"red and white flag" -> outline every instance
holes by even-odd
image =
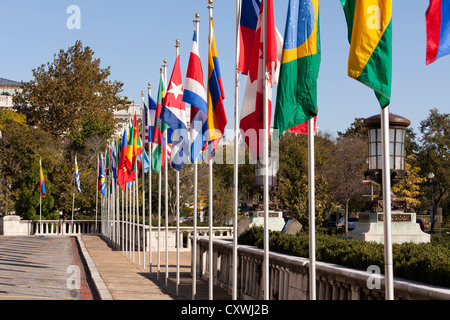
[[[263,48],[264,34],[264,15],[263,10],[264,0],[261,3],[257,26],[253,44],[252,57],[249,68],[248,77],[245,90],[242,109],[240,117],[240,125],[241,133],[244,137],[253,157],[258,158],[263,155],[263,141],[264,119],[264,100],[263,95],[265,70],[269,73],[268,89],[267,87],[268,96],[269,120],[268,118],[269,128],[271,121],[271,113],[272,87],[278,80],[279,70],[281,63],[281,58],[283,41],[282,37],[275,27],[273,5],[273,0],[268,0],[268,15],[266,49],[266,61],[264,62]]]

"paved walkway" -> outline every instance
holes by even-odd
[[[50,237],[28,236],[1,236],[0,241],[0,300],[91,300],[97,298],[95,291],[87,279],[85,271],[75,238],[55,236]]]
[[[133,258],[132,254],[114,250],[100,237],[84,235],[80,237],[83,249],[88,253],[87,260],[94,280],[102,299],[125,300],[192,300],[192,295],[191,256],[190,252],[180,252],[180,282],[178,286],[178,296],[176,292],[176,252],[169,252],[169,276],[166,283],[166,268],[165,251],[161,250],[159,280],[157,270],[157,252],[152,253],[152,274],[149,269],[149,256],[146,252],[146,267],[143,266],[143,253],[141,252],[140,261],[136,250]],[[196,300],[208,300],[208,281],[197,279]],[[232,296],[222,289],[214,286],[213,300],[230,300]]]

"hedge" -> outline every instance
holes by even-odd
[[[432,235],[430,243],[413,244],[413,243],[393,244],[393,258],[394,276],[437,286],[450,287],[450,235]],[[316,238],[316,260],[332,263],[364,271],[371,265],[378,265],[384,273],[384,244],[340,238],[332,235],[317,233]],[[272,251],[303,257],[309,257],[309,237],[307,233],[301,231],[295,235],[284,234],[280,232],[269,231],[269,246]],[[263,227],[257,226],[247,230],[240,235],[238,240],[239,244],[252,245],[263,249]]]

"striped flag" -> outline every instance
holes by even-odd
[[[275,26],[273,10],[273,0],[268,0],[268,12],[267,39],[264,40],[263,23],[264,18],[263,7],[263,0],[261,4],[256,32],[253,44],[252,57],[249,67],[248,77],[244,94],[243,104],[240,117],[240,128],[247,144],[253,157],[257,158],[263,155],[263,139],[262,134],[264,127],[264,101],[263,97],[264,81],[264,73],[269,71],[269,87],[267,88],[269,100],[268,102],[269,114],[268,124],[271,123],[271,108],[272,85],[278,81],[278,76],[282,49],[282,38]],[[266,62],[263,61],[263,41],[266,41]]]
[[[239,70],[242,74],[247,75],[251,59],[253,47],[253,43],[257,26],[258,19],[261,2],[260,0],[242,0],[241,7],[241,11],[239,25]]]
[[[221,74],[215,40],[213,21],[211,17],[210,35],[209,40],[208,73],[207,96],[207,126],[208,130],[206,136],[211,148],[209,154],[213,156],[217,146],[223,136],[227,120],[223,102],[225,96],[223,88]]]
[[[373,89],[381,107],[384,108],[389,105],[391,93],[392,67],[392,0],[340,0],[344,11],[348,27],[348,37],[350,44],[350,49],[348,63],[348,76],[356,80]]]
[[[199,54],[199,48],[196,29],[194,31],[192,47],[187,72],[183,97],[183,101],[191,105],[190,116],[190,139],[191,143],[190,152],[190,159],[193,163],[197,157],[198,162],[203,159],[201,153],[206,143],[206,139],[204,135],[207,129],[207,95],[205,86],[202,66]]]
[[[148,147],[149,142],[152,142],[153,140],[154,129],[156,118],[156,113],[157,105],[155,100],[149,95],[148,96],[148,106],[149,104],[148,111],[146,119],[147,117],[148,134],[146,142],[146,147]]]
[[[151,155],[152,159],[151,164],[151,169],[159,175],[164,167],[165,159],[165,146],[166,148],[165,141],[164,132],[166,131],[167,138],[168,142],[168,146],[167,152],[170,156],[171,146],[171,140],[172,130],[161,119],[161,113],[163,105],[163,101],[165,96],[164,81],[162,73],[161,72],[160,79],[155,116],[155,123],[153,137],[153,143]]]
[[[171,166],[176,170],[180,171],[187,159],[189,147],[188,132],[186,122],[186,111],[183,99],[183,85],[180,66],[180,56],[177,56],[174,67],[163,103],[163,107],[161,111],[161,120],[168,125],[173,130],[172,139],[172,149],[170,159]]]
[[[128,143],[127,132],[127,128],[125,128],[122,137],[122,139],[120,147],[120,153],[118,165],[118,183],[122,190],[125,190],[126,185],[128,177],[126,168],[125,164],[126,150],[127,152]]]
[[[101,192],[105,197],[106,195],[106,184],[105,169],[103,160],[103,156],[101,154],[100,158],[100,162],[99,166],[100,166],[99,172],[99,176],[98,178]]]
[[[77,190],[80,194],[81,192],[81,186],[79,172],[77,162],[77,156],[75,156],[75,178],[77,186]]]
[[[46,196],[45,179],[42,168],[41,158],[39,161],[39,184],[42,197],[44,197]]]
[[[450,54],[450,0],[430,0],[429,6],[426,12],[427,47],[426,56],[426,64],[428,65],[435,61],[439,58],[444,56]]]

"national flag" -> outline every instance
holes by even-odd
[[[389,105],[391,93],[392,65],[392,0],[340,0],[343,7],[347,22],[348,30],[348,39],[350,43],[350,50],[348,64],[348,76],[360,82],[373,89],[381,107],[384,108]]]
[[[317,82],[321,60],[320,34],[319,19],[319,0],[290,0],[288,9],[282,56],[280,73],[279,77],[274,122],[274,128],[279,130],[279,137],[286,131],[307,134],[308,120],[314,117],[316,122],[317,110]]]
[[[127,153],[128,143],[127,132],[127,128],[125,128],[123,133],[122,138],[120,149],[120,155],[118,165],[118,183],[122,190],[125,190],[125,187],[128,180],[128,171],[126,168],[125,162],[125,158]]]
[[[262,133],[264,129],[264,98],[263,94],[264,84],[264,76],[265,72],[269,72],[269,78],[267,91],[268,95],[268,111],[269,117],[268,122],[270,127],[271,119],[271,105],[272,87],[278,80],[278,76],[281,56],[282,38],[275,26],[273,10],[273,0],[268,0],[267,6],[268,10],[267,35],[267,39],[264,39],[263,25],[264,17],[263,6],[264,0],[260,2],[261,4],[256,32],[253,44],[252,57],[249,68],[249,70],[240,118],[240,129],[249,148],[253,157],[258,158],[263,155],[263,138]],[[264,40],[266,44],[266,62],[263,61],[263,44]]]
[[[187,159],[189,147],[188,132],[186,122],[186,113],[185,104],[183,100],[183,85],[180,66],[180,56],[177,56],[164,100],[161,112],[161,120],[168,125],[173,130],[172,139],[172,149],[170,159],[171,166],[176,170],[180,171]]]
[[[133,131],[134,136],[133,141],[133,162],[135,165],[133,166],[134,170],[137,176],[138,172],[138,171],[141,165],[141,161],[139,156],[142,154],[142,143],[137,122],[137,117],[135,112],[133,126],[134,126]]]
[[[140,161],[138,157],[142,153],[141,142],[139,136],[139,130],[137,124],[137,117],[135,112],[134,119],[130,128],[130,132],[129,139],[126,152],[125,161],[125,167],[129,172],[133,171],[137,173],[137,172],[140,167]],[[137,168],[135,168],[135,162],[137,162]]]
[[[46,197],[45,179],[42,168],[41,158],[39,161],[39,184],[42,197]]]
[[[103,156],[101,154],[100,159],[100,163],[99,168],[100,166],[99,172],[99,176],[98,181],[99,179],[101,193],[105,196],[106,196],[106,184],[105,169],[103,160]]]
[[[194,30],[192,47],[188,66],[183,97],[183,101],[191,105],[190,116],[190,139],[191,143],[190,152],[190,159],[193,163],[197,157],[197,160],[202,160],[201,153],[206,143],[206,139],[204,135],[207,129],[207,95],[205,86],[202,66],[199,52],[199,48],[196,29]]]
[[[77,186],[77,190],[80,194],[81,192],[81,186],[79,172],[77,162],[77,156],[75,156],[75,178]]]
[[[160,174],[164,166],[165,158],[165,144],[164,131],[168,130],[168,125],[162,122],[161,118],[161,114],[163,102],[165,96],[164,81],[162,73],[161,72],[160,79],[155,116],[155,124],[154,128],[152,149],[151,156],[152,157],[151,166],[152,170],[159,174]]]
[[[220,140],[223,136],[225,127],[227,123],[227,119],[224,107],[223,100],[225,99],[218,57],[215,40],[213,20],[211,22],[209,42],[208,71],[207,98],[207,140],[211,145],[212,149],[209,155],[213,156],[216,148]]]
[[[239,31],[239,70],[242,74],[247,75],[251,59],[251,56],[253,48],[253,43],[257,26],[258,18],[260,9],[261,1],[259,0],[242,0],[241,4],[239,24],[238,33]]]
[[[154,128],[156,119],[156,113],[157,105],[155,100],[149,95],[148,96],[148,106],[149,104],[147,117],[148,135],[146,147],[148,147],[148,143],[153,141]]]
[[[144,101],[143,108],[143,113],[142,117],[143,127],[143,138],[144,146],[148,148],[149,142],[149,108]]]
[[[435,61],[439,58],[444,56],[450,54],[450,0],[430,0],[429,6],[426,12],[427,45],[426,58],[426,64],[428,65]]]
[[[114,180],[115,184],[117,181],[117,167],[118,161],[116,149],[116,143],[113,142],[111,148],[111,163],[110,165]]]

